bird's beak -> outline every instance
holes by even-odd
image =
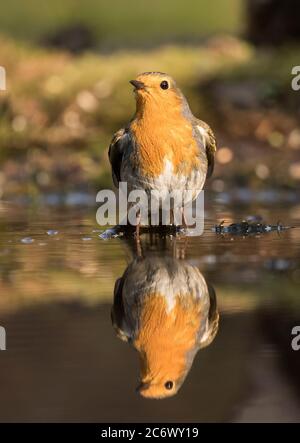
[[[148,389],[150,385],[150,383],[144,383],[142,382],[137,386],[136,391],[140,393]]]
[[[130,82],[135,88],[135,90],[140,90],[145,88],[145,84],[143,82],[136,80],[130,80],[129,84]]]

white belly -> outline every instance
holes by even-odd
[[[124,181],[127,181],[129,191],[136,189],[145,190],[150,197],[154,199],[158,199],[160,203],[170,198],[170,192],[175,200],[182,200],[184,191],[192,191],[191,193],[185,194],[192,196],[185,201],[194,200],[203,188],[206,177],[206,171],[202,170],[202,168],[197,169],[193,169],[189,175],[185,175],[180,173],[174,173],[174,168],[172,164],[169,160],[166,160],[163,172],[159,176],[151,178],[138,175],[136,175],[128,168],[124,176]]]
[[[146,259],[142,261],[134,261],[130,266],[127,278],[123,288],[123,301],[128,315],[139,314],[147,297],[153,294],[163,296],[166,302],[167,311],[170,312],[175,307],[177,296],[183,299],[192,297],[196,300],[205,299],[208,297],[208,289],[204,278],[197,267],[191,265],[185,262],[176,261],[170,258],[161,260],[159,259]]]

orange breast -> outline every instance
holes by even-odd
[[[140,320],[140,329],[134,344],[143,357],[142,366],[142,380],[146,382],[148,378],[159,377],[159,374],[172,374],[176,378],[184,372],[186,364],[186,353],[195,346],[198,328],[199,328],[200,302],[196,300],[192,296],[188,295],[184,297],[177,297],[176,302],[172,310],[168,312],[166,299],[163,295],[157,294],[150,294],[145,301]]]
[[[131,130],[137,142],[137,151],[135,152],[133,161],[144,176],[155,177],[163,173],[165,165],[165,161],[168,160],[173,164],[174,173],[179,173],[189,174],[193,167],[197,167],[199,160],[197,156],[198,150],[197,142],[193,137],[193,129],[191,123],[183,117],[180,110],[175,107],[171,112],[163,109],[158,113],[157,108],[151,109],[151,105],[147,105],[147,111],[140,115],[138,114],[131,124]]]

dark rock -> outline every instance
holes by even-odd
[[[300,24],[299,20],[300,12],[300,2],[296,0],[247,0],[247,37],[257,45],[275,45],[293,41],[300,41]]]
[[[78,54],[86,50],[93,49],[95,46],[95,39],[93,34],[90,29],[85,26],[81,24],[73,24],[60,29],[53,33],[47,36],[42,39],[42,44],[48,47],[52,47],[68,51],[75,54]]]
[[[217,225],[214,226],[213,230],[216,234],[220,234],[222,235],[227,234],[239,236],[258,235],[276,231],[280,232],[291,228],[290,227],[281,225],[279,222],[275,225],[260,223],[258,222],[244,221],[237,223],[233,223],[229,225],[224,225],[224,221]]]

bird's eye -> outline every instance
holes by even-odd
[[[165,90],[169,88],[169,85],[167,81],[165,80],[161,82],[160,85],[161,89]]]
[[[173,382],[172,381],[168,381],[165,383],[165,387],[167,390],[171,390],[173,387]]]

